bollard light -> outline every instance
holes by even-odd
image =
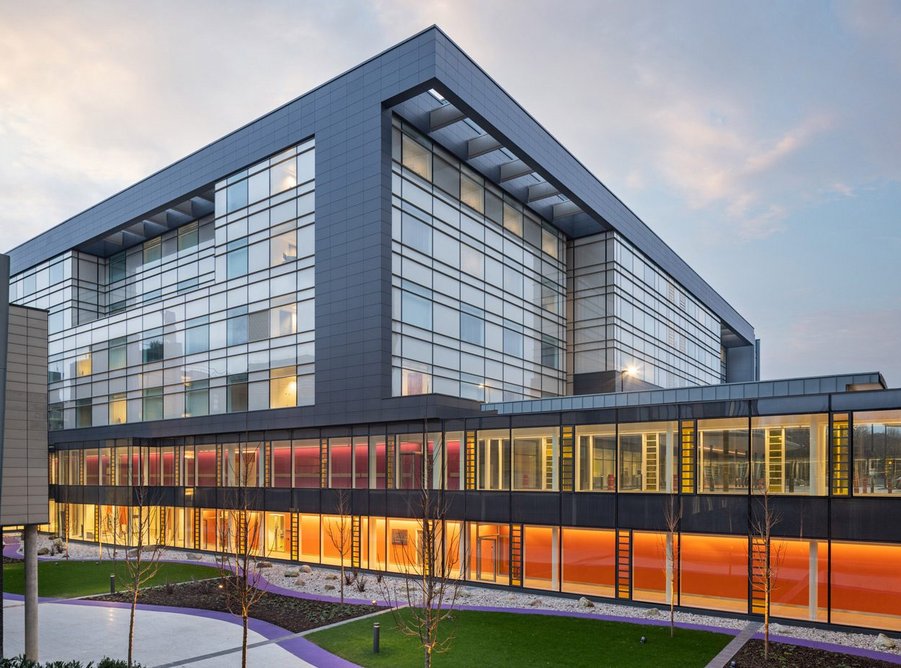
[[[380,624],[377,622],[373,624],[373,653],[379,653],[380,649]]]
[[[114,573],[110,575],[110,594],[113,595],[116,593],[116,577]]]

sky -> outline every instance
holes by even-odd
[[[0,0],[0,250],[6,251],[430,25],[437,24],[751,323],[761,340],[762,379],[880,370],[892,388],[901,384],[901,3],[893,0],[649,2],[496,0],[433,2],[405,0],[302,2],[158,1],[139,3]]]

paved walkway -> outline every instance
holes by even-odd
[[[749,622],[739,634],[731,641],[707,664],[706,668],[723,668],[729,661],[754,635],[762,626],[760,622]]]
[[[135,660],[146,666],[166,665],[205,668],[240,666],[241,625],[197,610],[192,614],[155,610],[139,609],[136,613]],[[39,605],[40,633],[39,643],[42,661],[75,659],[95,662],[105,656],[126,659],[129,608],[92,605],[80,601],[64,602],[42,601]],[[268,638],[257,622],[249,633],[248,666],[276,666],[288,668],[301,668],[314,665],[298,657],[294,653]],[[4,648],[7,656],[15,656],[24,652],[24,609],[21,599],[4,599]],[[273,627],[278,638],[293,639],[284,630]]]

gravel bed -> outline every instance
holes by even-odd
[[[458,606],[499,607],[585,613],[591,615],[617,616],[639,620],[668,620],[668,610],[613,603],[601,598],[588,597],[593,606],[588,608],[579,598],[543,595],[527,592],[485,588],[469,585],[459,588]],[[303,573],[304,564],[270,561],[271,567],[264,570],[264,575],[272,584],[304,594],[338,599],[340,583],[337,568],[310,564],[311,573]],[[850,647],[887,652],[901,657],[901,639],[898,634],[888,634],[895,642],[895,648],[877,647],[877,632],[858,633],[819,629],[795,625],[780,620],[770,626],[771,636],[830,643]],[[365,591],[360,592],[352,585],[345,587],[345,598],[359,600],[386,600],[386,593],[393,600],[406,603],[402,588],[402,578],[386,575],[380,585],[373,573],[361,573],[366,579]],[[675,617],[677,622],[736,630],[744,627],[747,620],[677,611]],[[180,560],[216,564],[215,556],[206,553],[165,549],[162,558],[168,560]],[[97,544],[70,542],[68,552],[71,559],[95,559],[99,556]],[[48,536],[39,535],[39,548],[51,545]],[[104,559],[113,557],[108,548],[104,548]],[[118,549],[120,559],[125,548]]]

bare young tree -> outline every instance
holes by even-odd
[[[665,574],[667,586],[667,595],[670,611],[670,636],[674,638],[674,631],[675,603],[679,586],[680,536],[680,525],[683,513],[681,497],[674,493],[670,493],[664,503],[663,515],[666,528],[665,545]]]
[[[155,496],[146,486],[135,487],[133,493],[131,532],[131,541],[134,547],[125,549],[124,570],[124,590],[128,593],[130,605],[127,664],[130,668],[133,664],[136,608],[141,590],[149,584],[159,571],[160,567],[161,547],[158,536],[151,535],[154,527],[153,515]],[[128,543],[127,535],[124,542]]]
[[[442,448],[436,443],[432,455],[426,457],[426,473],[418,489],[412,492],[408,505],[411,517],[415,518],[416,532],[412,550],[407,547],[410,537],[398,537],[398,543],[403,545],[402,555],[403,569],[401,591],[382,584],[383,594],[391,607],[397,627],[403,634],[417,638],[423,650],[423,666],[430,668],[434,654],[449,651],[453,637],[449,634],[443,638],[439,638],[439,629],[444,622],[451,619],[461,585],[461,524],[447,521],[448,504],[439,484],[432,484],[432,471],[441,471]],[[401,612],[399,602],[402,595],[408,610]]]
[[[251,508],[251,489],[256,487],[260,449],[249,451],[242,449],[237,459],[226,463],[234,484],[227,495],[227,509],[221,511],[218,527],[218,538],[222,555],[219,561],[223,587],[227,607],[234,614],[240,615],[242,622],[242,642],[241,667],[247,668],[248,629],[250,616],[253,608],[264,596],[262,568],[265,548],[258,513]]]
[[[781,515],[773,506],[769,489],[765,486],[762,492],[755,497],[756,508],[752,510],[750,522],[751,546],[752,551],[750,581],[753,601],[760,600],[764,622],[764,658],[768,661],[769,641],[770,611],[772,596],[775,589],[779,570],[784,556],[782,544],[773,540],[774,529],[781,521]]]
[[[348,489],[337,489],[336,506],[336,512],[339,519],[335,522],[329,522],[326,527],[326,534],[334,548],[338,551],[340,562],[340,582],[339,586],[340,594],[340,602],[344,604],[345,592],[345,567],[346,559],[350,554],[352,547],[352,537],[351,498]]]

